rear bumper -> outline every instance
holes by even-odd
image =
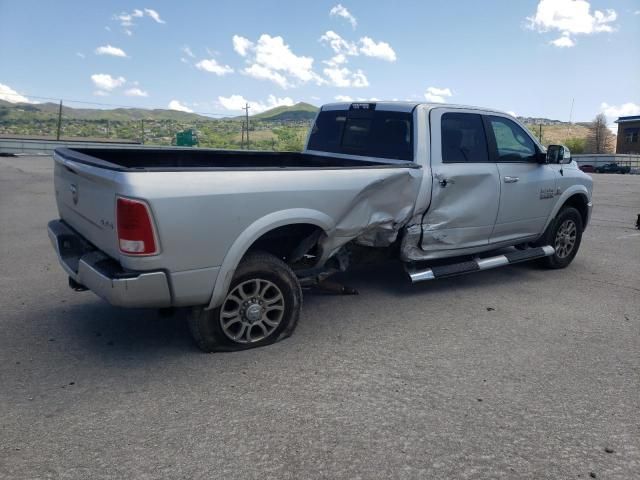
[[[48,223],[48,234],[53,246],[57,253],[60,264],[73,280],[89,289],[112,305],[126,307],[165,307],[170,306],[172,302],[167,275],[164,271],[142,272],[126,271],[114,260],[91,245],[82,237],[60,220],[55,220]]]

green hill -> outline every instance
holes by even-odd
[[[136,120],[169,120],[184,121],[211,120],[211,118],[193,113],[164,109],[156,109],[152,110],[133,108],[99,109],[74,108],[63,105],[63,117],[68,119],[91,120],[127,121]],[[57,118],[59,105],[55,103],[30,104],[26,103],[12,103],[0,100],[0,120],[49,120]]]
[[[302,102],[300,102],[292,106],[280,106],[252,116],[251,118],[263,120],[291,121],[292,120],[310,120],[314,119],[319,108],[310,104]]]

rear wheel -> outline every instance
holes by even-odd
[[[553,255],[543,258],[542,262],[546,267],[556,269],[567,267],[572,261],[576,255],[580,246],[583,228],[582,218],[578,210],[572,207],[564,207],[548,227],[543,236],[537,243],[538,246],[549,245],[554,246],[555,252]]]
[[[291,335],[297,323],[301,309],[302,295],[299,283],[293,271],[283,262],[274,256],[266,253],[251,253],[246,256],[237,269],[229,290],[221,306],[213,310],[195,309],[189,322],[191,333],[198,347],[206,352],[242,350],[271,344]]]

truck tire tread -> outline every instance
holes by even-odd
[[[280,326],[268,337],[255,343],[241,344],[233,342],[224,335],[219,324],[219,317],[222,306],[208,310],[201,307],[194,308],[189,319],[189,328],[193,339],[197,346],[205,352],[229,352],[264,346],[277,342],[291,336],[297,325],[302,303],[302,290],[295,274],[287,264],[273,255],[262,252],[249,252],[237,268],[230,287],[230,291],[239,283],[256,274],[263,275],[278,285],[285,297],[287,307]]]

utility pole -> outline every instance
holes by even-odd
[[[244,149],[244,139],[245,127],[244,122],[241,122],[241,149]]]
[[[56,140],[60,141],[61,130],[62,112],[62,108],[63,104],[61,99],[59,105],[58,119],[57,130]]]
[[[540,121],[539,124],[539,140],[542,144],[542,121]]]
[[[572,98],[571,107],[570,109],[569,122],[567,137],[568,138],[570,137],[571,133],[572,115],[573,110],[574,106],[574,102],[575,98]]]
[[[250,107],[247,102],[245,107],[242,108],[246,111],[246,135],[247,145],[247,149],[249,149],[249,109]]]

